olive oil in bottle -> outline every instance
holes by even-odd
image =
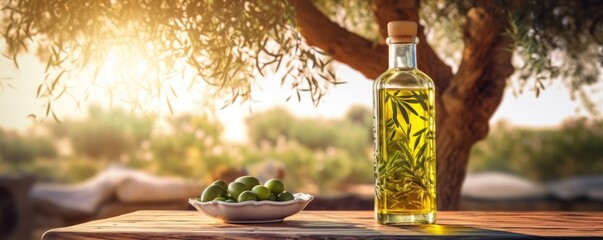
[[[416,67],[416,45],[418,41],[416,37],[417,26],[415,22],[396,21],[388,23],[389,69],[376,80],[373,87],[374,111],[374,133],[375,195],[375,216],[379,223],[386,224],[430,224],[436,221],[435,166],[436,162],[435,143],[435,91],[433,81]]]

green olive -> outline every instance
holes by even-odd
[[[285,191],[285,187],[282,181],[281,181],[277,179],[271,179],[267,181],[263,184],[269,189],[270,189],[270,192],[276,195]]]
[[[248,190],[252,190],[254,186],[260,185],[260,183],[258,179],[254,177],[250,176],[243,176],[236,179],[235,182],[240,182],[246,185],[247,189]]]
[[[278,199],[277,200],[277,195],[276,195],[272,193],[271,193],[268,199],[266,200],[273,201],[277,201]]]
[[[230,199],[236,201],[236,197],[235,199],[230,193],[227,193],[225,198],[228,199]]]
[[[248,190],[244,191],[237,197],[238,202],[252,201],[256,201],[258,200],[256,195],[252,192]]]
[[[201,196],[201,201],[203,202],[207,202],[213,200],[218,197],[224,197],[226,193],[226,192],[221,186],[215,185],[210,185],[210,186],[206,188],[203,192]]]
[[[232,199],[236,200],[242,192],[247,190],[247,188],[245,184],[240,182],[231,182],[228,186],[228,194],[230,194],[232,198]]]
[[[277,198],[279,202],[290,201],[290,200],[294,200],[294,196],[291,193],[287,192],[283,192],[279,194],[278,194]]]
[[[281,180],[275,179],[271,179],[267,181],[262,185],[258,179],[252,176],[241,176],[229,184],[222,180],[216,180],[203,191],[199,200],[203,202],[214,201],[233,203],[248,201],[279,201],[281,202],[294,200],[296,198],[290,193],[285,191],[285,185]]]
[[[222,180],[217,180],[215,181],[211,184],[209,185],[216,185],[220,186],[224,189],[226,190],[228,189],[228,185]]]
[[[270,191],[267,187],[260,185],[256,185],[258,186],[253,187],[252,191],[255,195],[256,193],[257,198],[259,201],[266,200],[270,197],[271,193]]]

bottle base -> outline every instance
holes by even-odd
[[[380,213],[376,212],[376,219],[379,223],[387,225],[411,225],[434,224],[436,221],[436,212],[423,213],[419,214],[415,213]]]

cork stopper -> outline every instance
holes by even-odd
[[[412,21],[392,21],[387,24],[388,36],[388,43],[412,43],[416,42],[417,28],[417,23]]]

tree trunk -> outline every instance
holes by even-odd
[[[464,27],[464,46],[462,58],[458,72],[453,75],[451,68],[444,63],[425,40],[424,27],[420,25],[418,35],[422,42],[417,47],[419,68],[434,79],[436,85],[437,149],[437,194],[439,210],[455,210],[459,208],[460,192],[465,175],[470,149],[478,141],[484,138],[488,132],[488,122],[501,101],[504,91],[506,79],[512,74],[511,51],[512,40],[505,34],[507,14],[505,9],[498,8],[495,4],[489,1],[482,1],[477,3],[467,14],[467,21]],[[296,13],[296,19],[299,30],[307,42],[331,54],[336,60],[349,65],[362,73],[369,79],[374,79],[387,69],[387,46],[381,43],[376,46],[372,42],[345,29],[330,20],[308,0],[292,0]],[[418,22],[420,1],[373,0],[372,7],[382,35],[387,36],[386,23],[395,20],[410,20]]]

